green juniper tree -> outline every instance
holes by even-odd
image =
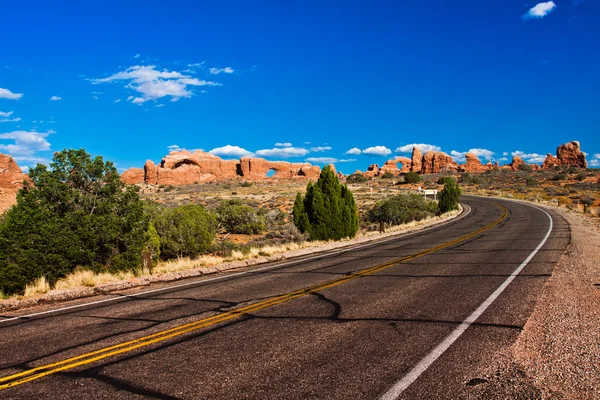
[[[18,193],[16,205],[9,209],[0,225],[0,290],[7,294],[23,292],[25,285],[43,276],[52,284],[58,279],[73,271],[76,266],[84,266],[100,271],[138,270],[141,266],[141,259],[147,237],[149,219],[143,211],[143,204],[134,188],[125,186],[113,164],[98,157],[92,159],[84,150],[64,150],[55,154],[49,167],[39,164],[28,172],[32,183],[27,183]]]
[[[298,193],[293,210],[294,223],[302,233],[308,233],[312,240],[337,240],[347,237],[354,237],[358,229],[358,216],[356,204],[352,193],[346,185],[341,185],[337,176],[330,167],[326,166],[315,184],[309,181],[305,196]]]

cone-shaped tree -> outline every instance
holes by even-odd
[[[312,240],[338,240],[345,237],[354,237],[358,229],[358,216],[356,204],[352,193],[345,185],[341,185],[336,175],[327,165],[321,173],[319,180],[314,185],[309,181],[305,197],[298,193],[293,210],[294,223],[302,233],[307,232]]]

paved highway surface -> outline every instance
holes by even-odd
[[[476,369],[489,363],[495,352],[513,344],[534,307],[537,296],[571,238],[568,224],[558,214],[515,202],[463,196],[462,201],[469,213],[452,223],[425,232],[314,257],[277,263],[245,271],[189,281],[134,291],[31,310],[15,315],[0,315],[0,399],[68,398],[73,399],[107,398],[210,399],[395,399],[452,399],[464,396],[466,383],[477,376]]]

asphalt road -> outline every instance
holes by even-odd
[[[374,399],[382,398],[453,399],[468,396],[468,382],[477,377],[476,370],[490,362],[495,352],[513,344],[532,311],[539,293],[571,238],[569,226],[559,215],[514,202],[463,196],[462,202],[470,207],[470,213],[459,220],[436,229],[367,246],[291,263],[283,262],[237,274],[188,282],[187,286],[134,296],[134,290],[124,293],[116,300],[61,311],[65,304],[47,307],[55,312],[14,320],[12,315],[0,316],[0,399],[68,398],[73,399],[107,398],[212,399]],[[67,304],[87,304],[97,298]]]

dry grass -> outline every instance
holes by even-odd
[[[153,271],[153,274],[162,274],[179,271],[214,266],[222,263],[226,260],[221,257],[209,255],[205,255],[195,259],[185,258],[179,258],[162,262],[161,261]]]
[[[135,275],[131,272],[103,273],[97,274],[92,271],[81,268],[77,268],[74,272],[59,280],[55,284],[54,289],[59,290],[65,290],[84,287],[93,287],[105,284],[134,278]]]
[[[29,297],[34,296],[40,294],[44,294],[50,291],[50,286],[45,277],[43,276],[30,284],[26,285],[25,290],[24,296]]]

